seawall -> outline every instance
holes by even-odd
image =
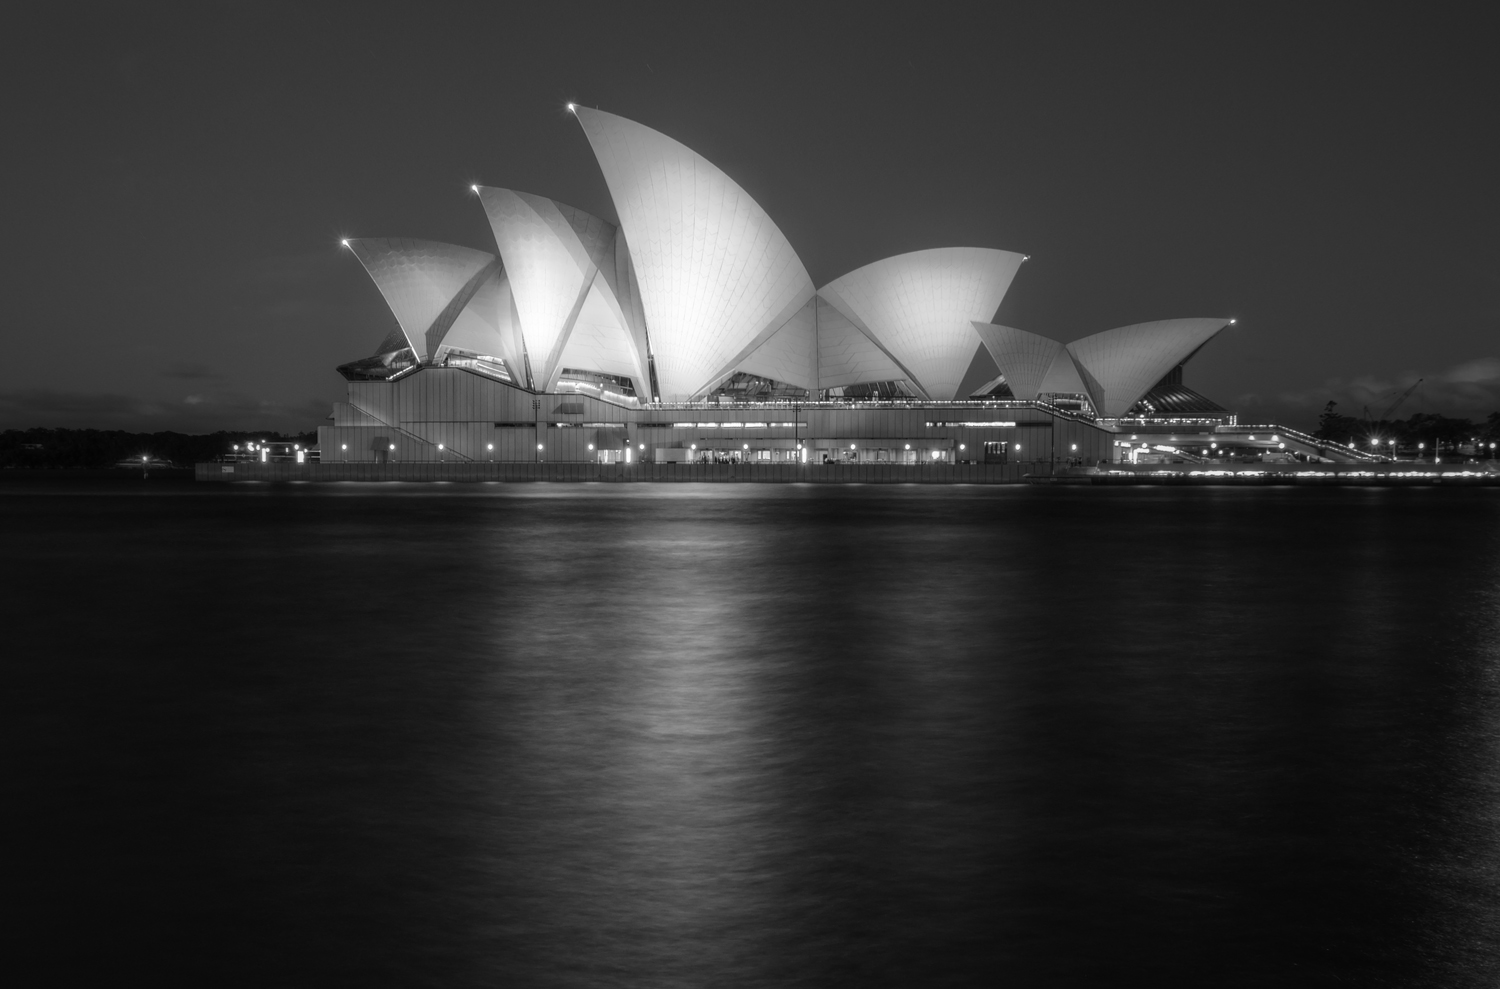
[[[809,483],[922,484],[1023,484],[1028,475],[1051,474],[1050,464],[958,465],[908,465],[875,463],[846,465],[800,464],[632,464],[492,462],[332,463],[196,463],[195,480],[209,482],[635,482]]]

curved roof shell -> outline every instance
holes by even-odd
[[[1122,416],[1173,368],[1185,361],[1230,323],[1228,319],[1210,318],[1186,318],[1134,324],[1109,330],[1069,343],[1066,348],[1078,366],[1097,414],[1107,419]]]
[[[501,276],[500,260],[491,254],[447,243],[405,238],[365,238],[346,241],[384,297],[414,353],[423,361],[433,355],[461,314],[485,284]]]
[[[818,292],[873,340],[903,370],[903,376],[930,399],[954,400],[977,345],[975,322],[987,322],[993,317],[1025,256],[988,248],[940,248],[899,255],[869,264],[837,279]]]
[[[987,323],[976,322],[972,325],[1002,374],[1016,399],[1034,401],[1043,391],[1042,386],[1058,357],[1065,354],[1063,344],[1041,335],[1010,327]]]
[[[632,377],[643,394],[650,386],[644,335],[630,332],[630,316],[617,297],[617,251],[622,249],[615,226],[580,210],[538,195],[482,186],[478,191],[504,264],[513,295],[516,319],[531,361],[535,387],[552,389],[566,366]]]
[[[603,111],[577,106],[574,111],[599,162],[627,241],[650,334],[661,397],[670,400],[689,398],[707,389],[772,336],[812,297],[814,288],[807,271],[784,235],[761,207],[725,173],[691,149],[651,128]]]

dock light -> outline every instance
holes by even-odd
[[[1015,445],[1015,449],[1019,452],[1022,448],[1020,444],[1019,443]]]
[[[1281,449],[1285,449],[1286,445],[1283,441],[1282,443],[1279,443],[1279,448]]]
[[[1371,438],[1371,446],[1378,446],[1380,441],[1376,438]]]
[[[690,450],[696,451],[696,444],[692,444],[691,446],[690,444]]]
[[[141,459],[142,459],[143,462],[147,462],[149,459],[149,455],[143,455]]]
[[[1279,441],[1279,436],[1275,434],[1273,434],[1271,438],[1272,441],[1275,442]]]
[[[589,444],[588,443],[587,448],[590,452],[594,450],[594,444]]]
[[[493,443],[489,443],[488,445],[487,443],[487,450],[492,451],[493,451],[494,447]]]
[[[1070,446],[1071,451],[1076,451],[1077,449],[1077,444],[1071,444],[1071,448]]]
[[[941,455],[940,451],[934,449],[931,453],[931,459],[935,460],[939,459]]]
[[[439,445],[438,443],[438,450],[441,451],[445,449],[444,444],[440,443]]]
[[[1256,438],[1253,434],[1248,437],[1250,441],[1254,441]]]
[[[960,444],[959,446],[959,450],[962,451],[966,450],[966,445],[964,444]]]
[[[851,451],[856,449],[856,445],[851,443],[850,447]],[[909,450],[909,445],[908,448]]]
[[[537,446],[537,450],[540,451],[544,449],[544,444],[538,442]]]
[[[743,449],[747,451],[749,450],[749,448],[748,444],[743,444]]]
[[[347,447],[347,443],[343,444],[341,444],[341,449],[345,451],[347,451],[348,445]]]
[[[1228,321],[1230,325],[1233,325],[1237,323],[1237,319],[1232,318]]]
[[[232,449],[237,451],[238,449],[238,444],[232,444]]]
[[[906,450],[910,450],[911,448],[910,444],[906,444],[904,448]]]
[[[393,443],[389,445],[390,452],[391,451],[395,451],[397,446]]]

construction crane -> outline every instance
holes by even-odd
[[[1401,393],[1384,411],[1378,418],[1372,418],[1368,404],[1364,408],[1364,419],[1373,432],[1374,423],[1386,421],[1405,403],[1416,390],[1424,379],[1419,378],[1415,383]]]

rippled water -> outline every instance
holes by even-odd
[[[215,487],[153,482],[0,482],[5,696],[8,932],[55,982],[147,972],[161,982],[264,985],[764,986],[1101,985],[1495,985],[1500,967],[1500,491],[559,485]]]

